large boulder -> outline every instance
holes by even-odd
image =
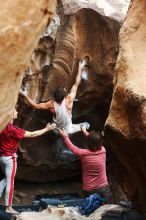
[[[37,44],[38,39],[44,28],[49,19],[50,20],[53,15],[55,11],[55,0],[37,0],[39,1],[32,0],[28,1],[18,0],[11,1],[11,0],[4,1],[0,1],[1,6],[0,21],[0,56],[1,54],[0,64],[1,68],[0,69],[0,130],[2,130],[9,121],[16,104],[18,96],[18,92],[21,85],[24,71],[28,65],[31,56],[33,51]]]
[[[59,1],[58,9],[58,13],[53,19],[51,24],[46,28],[46,32],[42,34],[40,41],[31,59],[31,64],[25,75],[22,86],[26,88],[29,96],[36,102],[44,102],[50,99],[56,87],[60,86],[65,86],[69,91],[75,80],[77,72],[79,60],[83,59],[87,54],[90,59],[89,71],[87,80],[82,80],[77,94],[77,98],[74,103],[73,114],[73,120],[75,124],[82,121],[88,121],[91,125],[91,129],[98,129],[102,130],[105,121],[107,117],[112,95],[113,82],[113,74],[118,52],[118,36],[120,27],[119,22],[100,14],[96,11],[90,8],[83,8],[66,14],[62,4]],[[21,161],[18,167],[17,178],[22,179],[26,179],[30,181],[48,181],[57,180],[77,175],[79,171],[77,160],[65,147],[61,137],[49,133],[41,137],[31,140],[23,140],[21,144],[21,148],[26,151],[27,158]],[[52,114],[48,111],[44,111],[32,110],[27,104],[24,99],[20,96],[19,107],[19,119],[18,124],[28,130],[32,130],[42,128],[47,123],[52,121]],[[73,142],[79,146],[84,147],[86,143],[82,134],[72,136]]]
[[[128,197],[133,203],[135,207],[146,215],[146,189],[145,185],[146,181],[146,174],[145,170],[146,164],[146,96],[146,85],[145,81],[146,77],[146,63],[145,59],[146,53],[146,23],[145,0],[133,0],[128,12],[127,16],[120,33],[120,49],[115,71],[115,79],[114,77],[115,86],[113,96],[106,127],[105,134],[107,142],[107,146],[110,148],[113,167],[113,172],[117,182],[121,185]]]

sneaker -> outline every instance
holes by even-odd
[[[88,122],[85,122],[81,123],[81,128],[84,128],[88,130],[90,128],[90,124]]]

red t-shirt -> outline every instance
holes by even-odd
[[[82,172],[83,186],[83,190],[88,191],[100,188],[101,187],[108,185],[107,177],[106,172],[106,151],[104,147],[102,146],[103,147],[99,150],[93,152],[88,149],[81,149],[74,145],[67,136],[64,136],[64,140],[67,146],[74,154],[80,158],[82,167]]]
[[[19,141],[23,138],[24,138],[25,132],[26,131],[22,129],[14,125],[15,124],[8,123],[8,124],[5,129],[1,132],[0,133],[0,156],[10,156],[15,153],[17,152],[18,146]]]

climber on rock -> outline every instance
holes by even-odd
[[[68,134],[73,134],[73,133],[81,131],[82,126],[83,127],[87,129],[89,129],[90,126],[88,122],[84,122],[77,124],[72,124],[72,114],[73,102],[75,99],[78,87],[81,81],[82,75],[82,69],[83,71],[85,65],[87,65],[89,58],[86,56],[81,63],[80,61],[79,64],[78,71],[75,82],[70,91],[69,94],[66,94],[66,89],[61,87],[57,88],[54,92],[54,99],[44,103],[36,103],[29,97],[28,96],[26,92],[21,89],[20,90],[20,94],[24,96],[29,104],[35,109],[41,109],[45,110],[49,109],[53,114],[53,121],[56,125],[56,129],[54,130],[57,134],[58,133],[58,129],[62,129],[64,128]]]
[[[0,182],[0,199],[2,195],[4,190],[5,190],[5,198],[6,212],[12,213],[16,214],[17,212],[12,208],[12,204],[14,185],[14,180],[16,172],[17,166],[17,153],[19,142],[21,139],[26,138],[32,138],[40,136],[49,131],[54,129],[56,125],[54,124],[47,124],[45,128],[39,130],[33,131],[27,131],[20,128],[14,125],[13,122],[14,119],[17,119],[17,114],[19,113],[15,110],[12,116],[10,121],[4,130],[0,132],[0,165],[1,165],[3,170],[4,170],[5,177]]]

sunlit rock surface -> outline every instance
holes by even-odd
[[[115,85],[113,97],[110,109],[110,113],[107,122],[106,131],[105,133],[107,141],[107,145],[111,149],[112,162],[114,169],[114,175],[116,179],[121,185],[129,198],[138,209],[146,215],[146,189],[145,185],[146,181],[146,174],[145,170],[146,164],[146,81],[145,83],[146,75],[146,62],[145,58],[146,54],[146,12],[145,14],[146,4],[144,0],[134,0],[129,11],[120,33],[120,50],[116,66],[114,79]]]
[[[74,103],[73,116],[74,123],[88,121],[91,125],[91,129],[98,129],[102,130],[105,121],[107,117],[112,94],[113,82],[113,73],[118,52],[118,36],[120,26],[118,22],[110,18],[104,16],[89,8],[83,8],[74,13],[64,14],[63,5],[59,2],[57,11],[59,12],[53,19],[50,25],[46,28],[46,32],[42,34],[38,44],[31,58],[31,63],[28,70],[26,71],[22,86],[26,88],[29,95],[34,101],[39,102],[47,101],[51,98],[54,91],[59,85],[66,87],[69,91],[75,80],[77,72],[79,60],[83,59],[87,54],[90,59],[89,71],[87,80],[82,80],[77,93],[77,98]],[[18,167],[17,178],[22,179],[26,179],[32,181],[45,181],[58,180],[72,176],[76,176],[79,172],[77,160],[64,146],[62,138],[54,134],[48,134],[32,140],[24,140],[21,144],[21,149],[26,150],[27,158],[21,161]],[[52,114],[48,111],[42,111],[32,110],[27,104],[24,99],[20,96],[19,105],[19,119],[18,124],[28,130],[32,130],[42,128],[47,123],[52,121]],[[71,137],[74,143],[80,146],[85,147],[83,135],[79,134]]]
[[[37,0],[39,1],[32,0],[28,1],[18,0],[10,1],[12,0],[3,1],[1,0],[0,3],[1,7],[0,20],[0,53],[1,57],[0,62],[0,121],[0,130],[3,129],[8,122],[17,102],[18,92],[21,85],[24,70],[25,70],[28,65],[31,56],[33,51],[37,44],[39,37],[48,21],[53,15],[55,11],[55,0]]]
[[[72,0],[69,4],[67,0],[62,1],[62,2],[65,8],[65,13],[68,14],[69,14],[74,11],[75,12],[80,9],[83,8],[89,8],[89,7],[101,14],[112,18],[119,21],[120,22],[122,22],[126,15],[130,0],[93,0]]]
[[[95,210],[94,212],[87,217],[85,215],[81,215],[77,207],[68,207],[58,208],[54,206],[47,206],[49,207],[41,212],[23,212],[17,216],[16,220],[34,220],[32,219],[39,220],[53,220],[51,219],[60,220],[69,220],[67,219],[74,220],[101,220],[103,219],[102,215],[104,215],[110,211],[114,213],[113,216],[115,218],[114,214],[119,217],[121,216],[120,213],[124,213],[128,212],[127,208],[122,207],[118,205],[114,205],[113,204],[109,205],[104,205]],[[131,217],[132,217],[132,213],[131,211],[131,216],[129,214],[128,217]],[[138,220],[138,218],[134,218],[136,220]],[[137,217],[134,215],[133,215],[133,217]],[[142,218],[140,219],[142,220]]]

